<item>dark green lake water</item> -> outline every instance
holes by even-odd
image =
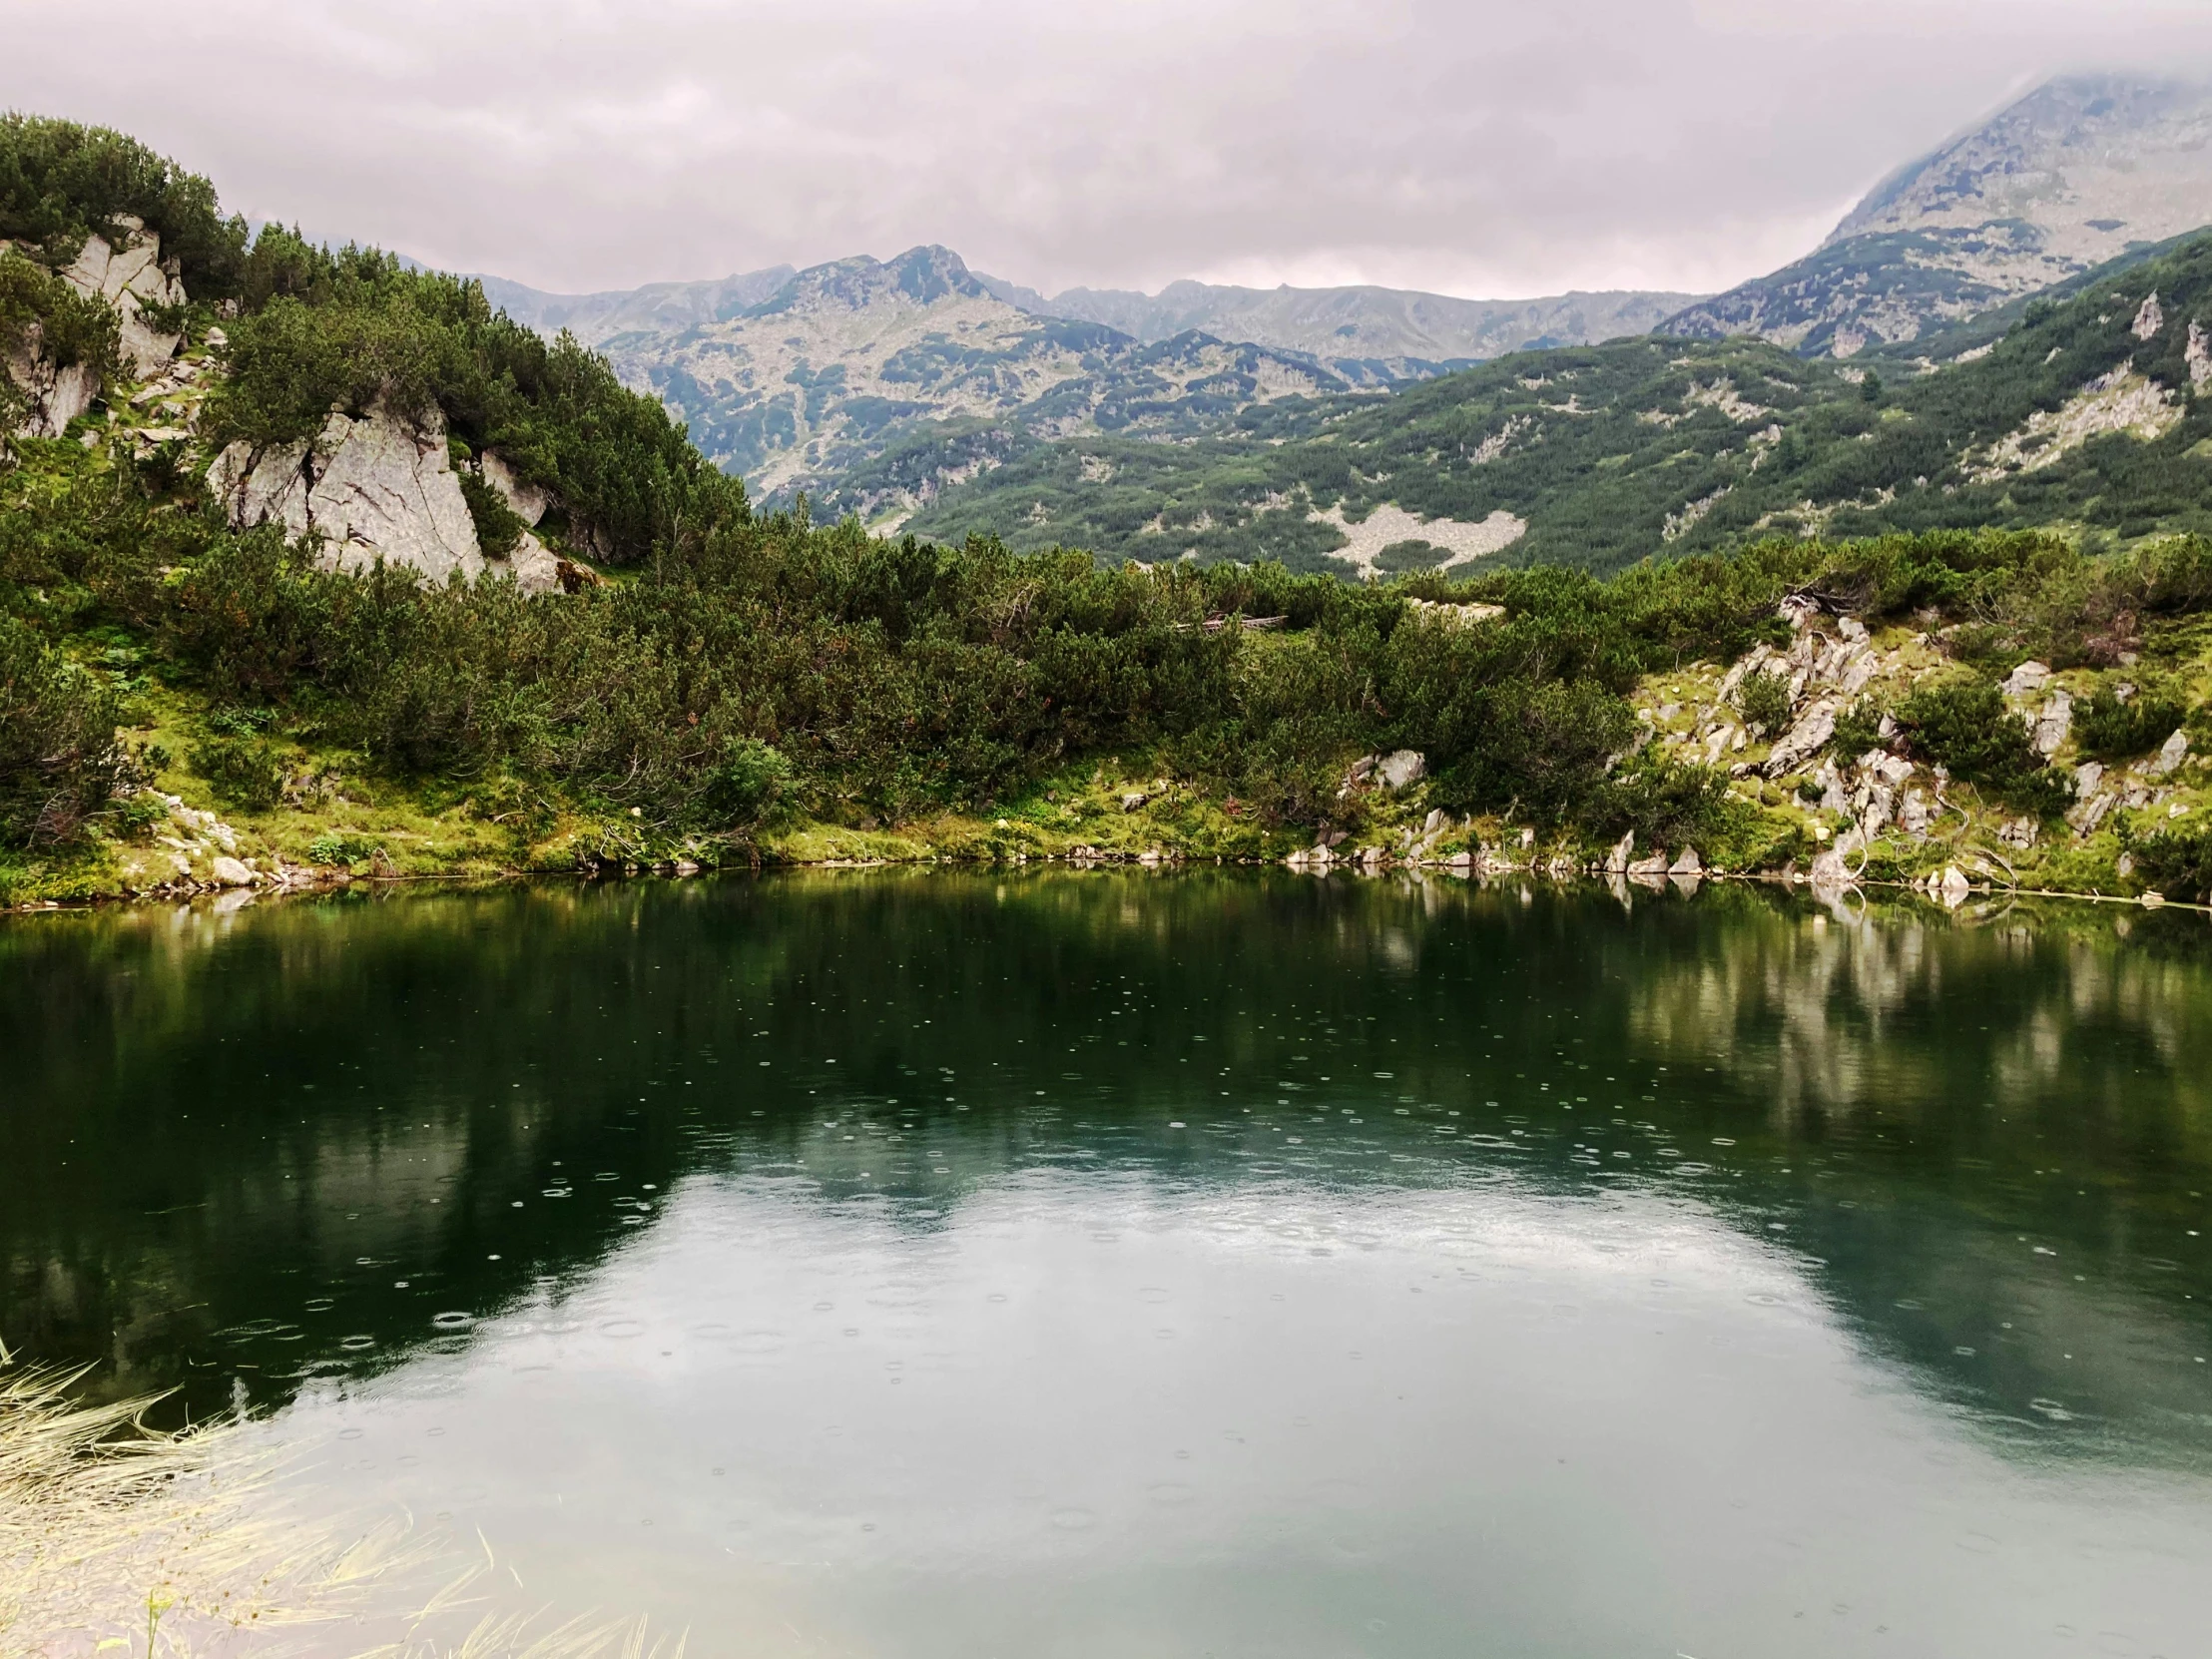
[[[0,1342],[35,1360],[100,1360],[103,1390],[178,1387],[172,1411],[250,1403],[309,1455],[295,1479],[312,1502],[401,1505],[494,1541],[522,1599],[654,1614],[705,1655],[2204,1655],[2212,1639],[2212,927],[2179,912],[1837,913],[1763,889],[1653,895],[1255,873],[864,872],[30,917],[0,924]]]

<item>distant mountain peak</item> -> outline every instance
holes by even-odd
[[[798,271],[779,291],[753,308],[749,314],[764,316],[795,310],[835,309],[861,310],[884,304],[925,307],[953,298],[991,299],[992,291],[971,273],[957,253],[937,245],[921,245],[883,261],[860,255]]]
[[[2104,74],[2060,77],[2045,83],[1878,184],[1811,256],[1667,318],[1661,331],[1703,337],[1749,333],[1809,355],[1848,357],[1871,346],[1914,341],[1930,328],[1962,320],[2071,278],[2130,251],[2212,224],[2212,87],[2170,79]]]
[[[2098,74],[2055,77],[1883,181],[1839,223],[1824,247],[1867,233],[1936,228],[1969,229],[2012,218],[2068,234],[2080,227],[2102,242],[2079,251],[2092,261],[2118,254],[2126,242],[2160,240],[2212,220],[2212,198],[2200,189],[2208,171],[2199,160],[2212,138],[2212,87],[2179,80]],[[2139,226],[2110,212],[2115,191],[2090,189],[2085,175],[2142,174],[2146,161],[2160,178],[2181,174],[2178,190],[2153,190],[2151,223]]]

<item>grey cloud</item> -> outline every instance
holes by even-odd
[[[1371,280],[1480,295],[1607,285],[1713,289],[1803,253],[1867,185],[2050,71],[2096,63],[2172,70],[2208,62],[2203,10],[2150,0],[1130,0],[1085,7],[1054,0],[662,0],[621,6],[577,0],[259,5],[205,0],[191,7],[0,0],[0,103],[124,127],[214,177],[237,209],[555,288],[591,289],[944,242],[977,266],[1033,285],[1152,286],[1183,275],[1257,282]]]

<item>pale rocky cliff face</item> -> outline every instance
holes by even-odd
[[[441,582],[456,573],[473,580],[486,566],[458,479],[451,470],[442,422],[423,432],[379,408],[360,420],[333,412],[315,440],[254,451],[242,441],[231,444],[214,460],[208,482],[237,528],[278,521],[290,537],[319,536],[324,568],[361,571],[381,559]]]
[[[1,367],[27,399],[27,414],[17,427],[18,435],[43,438],[59,437],[73,420],[87,411],[98,397],[101,387],[100,377],[90,366],[81,364],[59,367],[38,349],[35,333],[7,357]]]
[[[143,304],[175,305],[186,296],[173,263],[161,261],[159,237],[129,215],[119,221],[126,233],[122,249],[115,249],[99,235],[90,236],[73,264],[58,274],[82,293],[104,299],[120,315],[123,358],[138,379],[151,376],[172,359],[180,342],[178,334],[157,330],[142,313]]]
[[[450,459],[442,418],[419,430],[379,407],[356,419],[334,410],[314,440],[257,450],[235,442],[213,459],[208,484],[236,527],[280,522],[289,537],[317,536],[324,568],[363,571],[380,559],[432,581],[486,576],[513,580],[528,594],[561,591],[560,560],[531,532],[506,560],[486,560]],[[178,305],[187,295],[173,264],[162,261],[158,236],[127,218],[121,248],[94,234],[60,276],[82,293],[103,300],[119,315],[123,386],[105,388],[90,368],[58,368],[38,351],[35,335],[2,366],[29,398],[25,435],[55,438],[107,391],[114,412],[104,433],[87,433],[87,441],[126,445],[143,456],[162,443],[194,444],[210,379],[225,341],[220,329],[209,333],[208,352],[179,355],[180,335],[157,328],[144,307]],[[523,480],[497,455],[482,461],[487,480],[533,528],[552,505],[546,493]]]
[[[177,304],[185,294],[172,263],[161,261],[159,237],[127,215],[119,223],[124,235],[120,251],[98,234],[89,236],[73,263],[56,274],[84,295],[104,300],[118,315],[123,370],[134,379],[148,379],[170,364],[177,350],[180,336],[156,329],[142,311],[144,304]],[[34,333],[0,365],[26,398],[30,407],[17,432],[30,437],[59,437],[72,421],[90,409],[103,390],[99,376],[86,365],[58,366],[40,350]]]
[[[256,449],[237,441],[218,454],[208,473],[208,485],[237,529],[276,521],[290,538],[319,537],[318,561],[324,569],[365,572],[378,561],[413,571],[424,581],[441,583],[454,576],[511,580],[529,595],[561,591],[560,560],[531,532],[505,560],[484,555],[457,475],[453,472],[442,418],[421,429],[377,407],[358,419],[333,411],[312,441]],[[551,504],[545,492],[520,480],[502,458],[488,453],[482,463],[485,477],[529,525],[536,526]]]

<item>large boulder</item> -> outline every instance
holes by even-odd
[[[525,531],[518,544],[504,560],[486,555],[485,569],[492,577],[513,580],[522,593],[533,596],[568,591],[568,583],[563,580],[564,561],[542,543],[534,532]],[[568,569],[573,572],[578,568],[569,564]]]
[[[90,366],[81,364],[59,367],[41,350],[35,325],[1,366],[25,398],[27,411],[15,430],[28,437],[59,437],[73,419],[87,411],[101,391],[100,377]]]
[[[434,416],[425,430],[380,407],[357,419],[333,411],[313,441],[255,449],[236,441],[215,458],[208,481],[236,528],[278,521],[292,537],[319,536],[321,564],[330,569],[363,570],[379,559],[440,583],[456,572],[472,580],[487,569],[465,499],[450,465],[442,420]]]
[[[1788,734],[1776,743],[1765,765],[1766,776],[1778,779],[1800,768],[1822,750],[1833,736],[1836,722],[1836,706],[1824,698],[1808,708]]]
[[[1399,750],[1382,757],[1376,768],[1376,780],[1384,790],[1395,793],[1409,788],[1426,774],[1424,754],[1409,750]]]
[[[533,530],[540,524],[550,507],[552,498],[547,490],[521,477],[497,451],[485,450],[479,463],[483,478],[503,499],[510,508]]]
[[[82,293],[102,298],[119,313],[122,353],[137,379],[152,375],[175,355],[180,335],[157,328],[141,311],[144,304],[175,305],[186,297],[173,262],[162,262],[159,235],[144,229],[142,222],[128,215],[117,220],[126,235],[119,250],[98,234],[89,236],[73,264],[58,274]]]
[[[2189,752],[2189,738],[2184,730],[2177,729],[2166,741],[2157,754],[2143,768],[2152,777],[2170,776],[2181,764]]]

